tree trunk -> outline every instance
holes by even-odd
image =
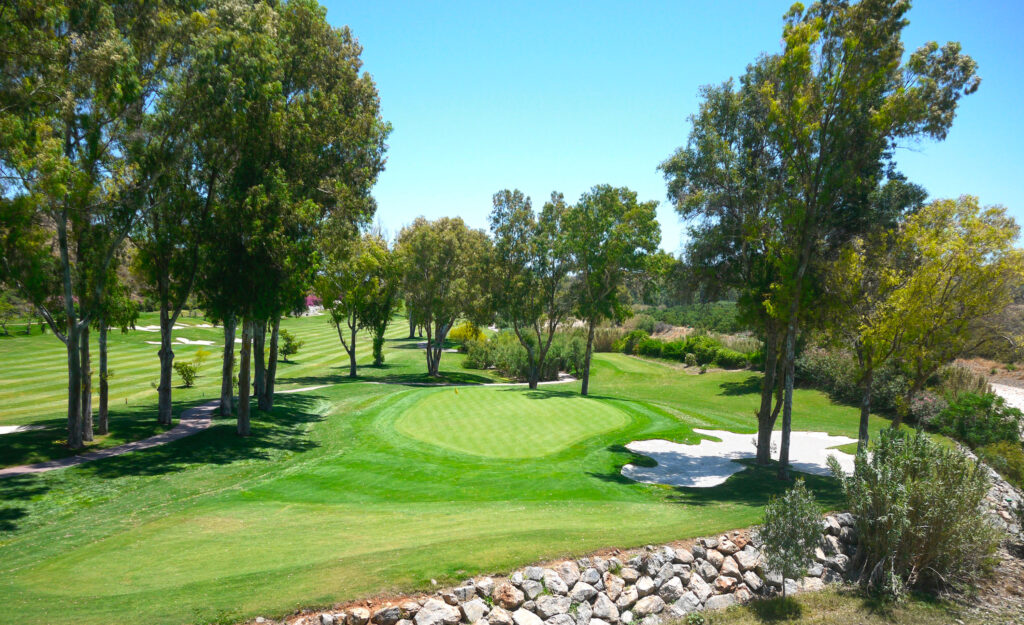
[[[220,414],[226,417],[231,415],[234,390],[234,383],[233,379],[234,367],[235,335],[237,320],[232,314],[224,322],[224,342],[222,366],[222,380],[220,402]]]
[[[174,320],[169,310],[169,305],[166,298],[162,298],[160,309],[160,337],[161,345],[158,353],[160,361],[160,376],[158,390],[158,423],[167,426],[172,425],[172,368],[175,355],[172,346],[172,333]]]
[[[356,350],[357,324],[353,319],[353,322],[349,324],[350,336],[350,343],[348,352],[350,369],[349,373],[349,377],[353,378],[357,377]]]
[[[81,416],[81,378],[79,344],[80,337],[76,322],[70,318],[67,323],[67,337],[68,379],[68,435],[67,444],[70,449],[79,449],[83,446],[82,441]]]
[[[82,438],[84,442],[90,442],[94,440],[92,406],[92,388],[91,383],[92,379],[89,328],[87,324],[83,329],[80,343],[82,384],[81,385],[81,416]]]
[[[794,385],[795,337],[796,333],[795,320],[790,319],[785,340],[784,371],[784,395],[782,413],[783,420],[778,472],[778,479],[783,480],[789,480],[788,470],[791,429],[793,395]]]
[[[416,336],[415,332],[416,328],[416,323],[410,311],[408,319],[409,323],[409,339],[414,339]]]
[[[764,466],[769,464],[771,460],[771,436],[775,421],[775,416],[772,410],[772,400],[776,385],[776,378],[778,366],[778,353],[777,338],[774,330],[770,330],[766,333],[765,350],[765,370],[762,383],[760,408],[757,415],[758,423],[758,437],[756,461],[758,465]]]
[[[863,381],[863,394],[861,404],[860,424],[859,428],[858,447],[858,453],[866,450],[869,440],[869,422],[872,394],[873,372],[873,368],[869,366],[866,368]]]
[[[261,410],[265,392],[266,378],[265,342],[266,336],[266,320],[253,321],[252,337],[253,345],[253,355],[254,377],[253,393],[257,399],[258,406]]]
[[[588,320],[588,334],[585,355],[581,395],[586,396],[589,390],[589,383],[590,369],[592,354],[593,343],[595,331],[595,324],[594,320]]]
[[[108,371],[107,344],[107,338],[108,328],[105,319],[101,319],[99,325],[99,335],[98,339],[99,355],[99,405],[97,429],[99,435],[105,435],[109,433],[109,394]]]
[[[276,379],[276,375],[278,352],[280,317],[275,317],[271,326],[271,336],[269,352],[269,357],[265,374],[264,392],[260,400],[259,408],[265,411],[269,411],[273,409],[274,401],[274,391]]]
[[[254,322],[246,317],[242,324],[243,329],[240,353],[239,384],[239,394],[237,416],[237,432],[239,436],[250,436],[250,388],[251,383],[250,376],[250,356]]]

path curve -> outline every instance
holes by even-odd
[[[144,439],[105,449],[93,451],[78,455],[32,464],[14,466],[0,469],[0,479],[8,477],[46,472],[154,447],[187,437],[209,428],[212,422],[212,413],[219,408],[219,399],[184,411],[179,418],[179,424],[166,432]],[[528,383],[460,384],[442,383],[412,383],[364,381],[365,383],[420,386],[527,386]],[[317,390],[336,385],[328,384],[280,391],[275,394],[290,394]],[[555,384],[577,381],[571,376],[562,376],[558,380],[542,382],[538,384]]]

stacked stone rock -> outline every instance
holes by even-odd
[[[841,581],[847,571],[855,540],[854,519],[848,514],[825,517],[823,536],[808,577],[801,580],[786,579],[765,569],[755,534],[749,539],[742,533],[699,539],[691,548],[649,547],[630,557],[594,557],[561,562],[549,568],[533,566],[517,571],[502,581],[487,577],[466,581],[463,585],[417,600],[396,601],[373,612],[361,607],[320,615],[320,625],[590,625],[656,625],[667,620],[684,618],[689,612],[724,608],[780,592],[785,582],[788,593],[816,590],[828,583]]]
[[[998,472],[982,462],[988,472],[991,482],[991,486],[986,496],[986,504],[998,526],[1004,529],[1012,536],[1018,539],[1024,538],[1024,529],[1018,524],[1015,514],[1016,509],[1024,504],[1024,493],[1005,480]],[[977,462],[981,462],[971,450],[965,446],[957,444],[958,448],[969,458]]]

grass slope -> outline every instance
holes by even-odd
[[[0,481],[0,623],[107,623],[129,619],[155,623],[205,622],[275,613],[377,593],[429,587],[430,578],[451,582],[479,572],[499,572],[532,561],[612,546],[628,546],[706,534],[756,523],[768,498],[782,488],[770,470],[751,468],[713,489],[683,489],[632,483],[618,473],[623,463],[647,461],[623,448],[631,440],[656,437],[696,443],[695,426],[753,432],[757,377],[748,372],[687,375],[672,367],[616,355],[596,356],[591,398],[578,397],[579,384],[552,385],[533,392],[521,387],[434,388],[366,383],[422,381],[423,355],[397,325],[387,350],[388,368],[362,368],[363,381],[347,382],[343,354],[327,340],[333,332],[322,317],[289,321],[308,342],[297,363],[282,370],[282,388],[341,382],[316,391],[278,396],[274,413],[254,412],[253,437],[238,439],[231,419],[218,419],[210,430],[165,446],[47,474]],[[797,397],[794,427],[842,433],[856,432],[857,410],[832,404],[818,393],[803,391]],[[442,366],[450,380],[485,381],[491,376],[460,370],[458,354],[445,354]],[[838,504],[837,488],[829,478],[807,478],[826,506]],[[11,417],[4,403],[2,419],[17,423],[32,412],[20,407]],[[201,390],[179,393],[181,405],[200,400]],[[141,407],[126,420],[152,417]],[[30,337],[40,345],[53,337]]]

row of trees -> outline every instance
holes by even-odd
[[[172,328],[188,298],[194,297],[225,329],[221,412],[232,413],[235,331],[241,325],[238,433],[248,435],[250,378],[263,409],[272,404],[280,316],[301,307],[314,275],[317,234],[327,230],[350,239],[376,210],[370,190],[384,164],[385,140],[391,127],[381,119],[376,86],[361,69],[361,48],[347,28],[335,29],[325,21],[325,10],[312,0],[242,3],[225,0],[115,4],[97,1],[30,0],[2,8],[0,84],[0,280],[35,308],[68,350],[68,446],[77,448],[92,437],[88,330],[99,327],[101,362],[105,359],[105,329],[124,324],[126,289],[119,286],[118,268],[130,264],[160,308],[159,421],[171,423]]]
[[[862,1],[823,0],[805,8],[797,3],[785,17],[782,53],[761,55],[738,80],[703,88],[688,143],[661,165],[669,185],[669,197],[682,217],[693,221],[686,259],[708,290],[723,288],[737,292],[744,319],[764,340],[766,368],[758,417],[758,462],[770,461],[770,435],[781,409],[783,435],[779,461],[780,478],[787,474],[797,344],[820,329],[856,348],[863,368],[864,402],[860,442],[866,443],[872,370],[899,353],[913,370],[916,388],[962,347],[960,328],[1010,302],[1008,284],[1020,279],[1020,255],[1011,247],[1018,230],[1000,209],[980,209],[973,197],[924,205],[925,192],[904,179],[895,168],[894,152],[901,143],[946,138],[961,97],[978,89],[977,64],[954,43],[928,43],[904,58],[902,38],[909,3],[902,0]]]
[[[490,222],[493,238],[483,231],[469,228],[461,218],[419,219],[401,231],[392,251],[378,234],[368,234],[354,250],[336,251],[329,240],[323,244],[326,271],[317,279],[317,292],[328,311],[350,360],[350,375],[356,376],[355,343],[359,327],[369,328],[374,336],[375,363],[380,364],[384,329],[396,308],[396,295],[402,294],[412,326],[422,326],[426,332],[426,358],[428,375],[438,376],[446,337],[460,317],[482,325],[496,321],[512,329],[527,354],[529,387],[536,388],[556,331],[570,316],[586,324],[588,335],[582,394],[587,394],[595,328],[605,319],[619,319],[630,314],[627,285],[631,277],[647,272],[661,234],[655,215],[656,202],[640,202],[631,189],[600,185],[583,194],[575,205],[567,204],[561,194],[555,192],[538,213],[529,198],[517,190],[503,190],[494,195]]]

